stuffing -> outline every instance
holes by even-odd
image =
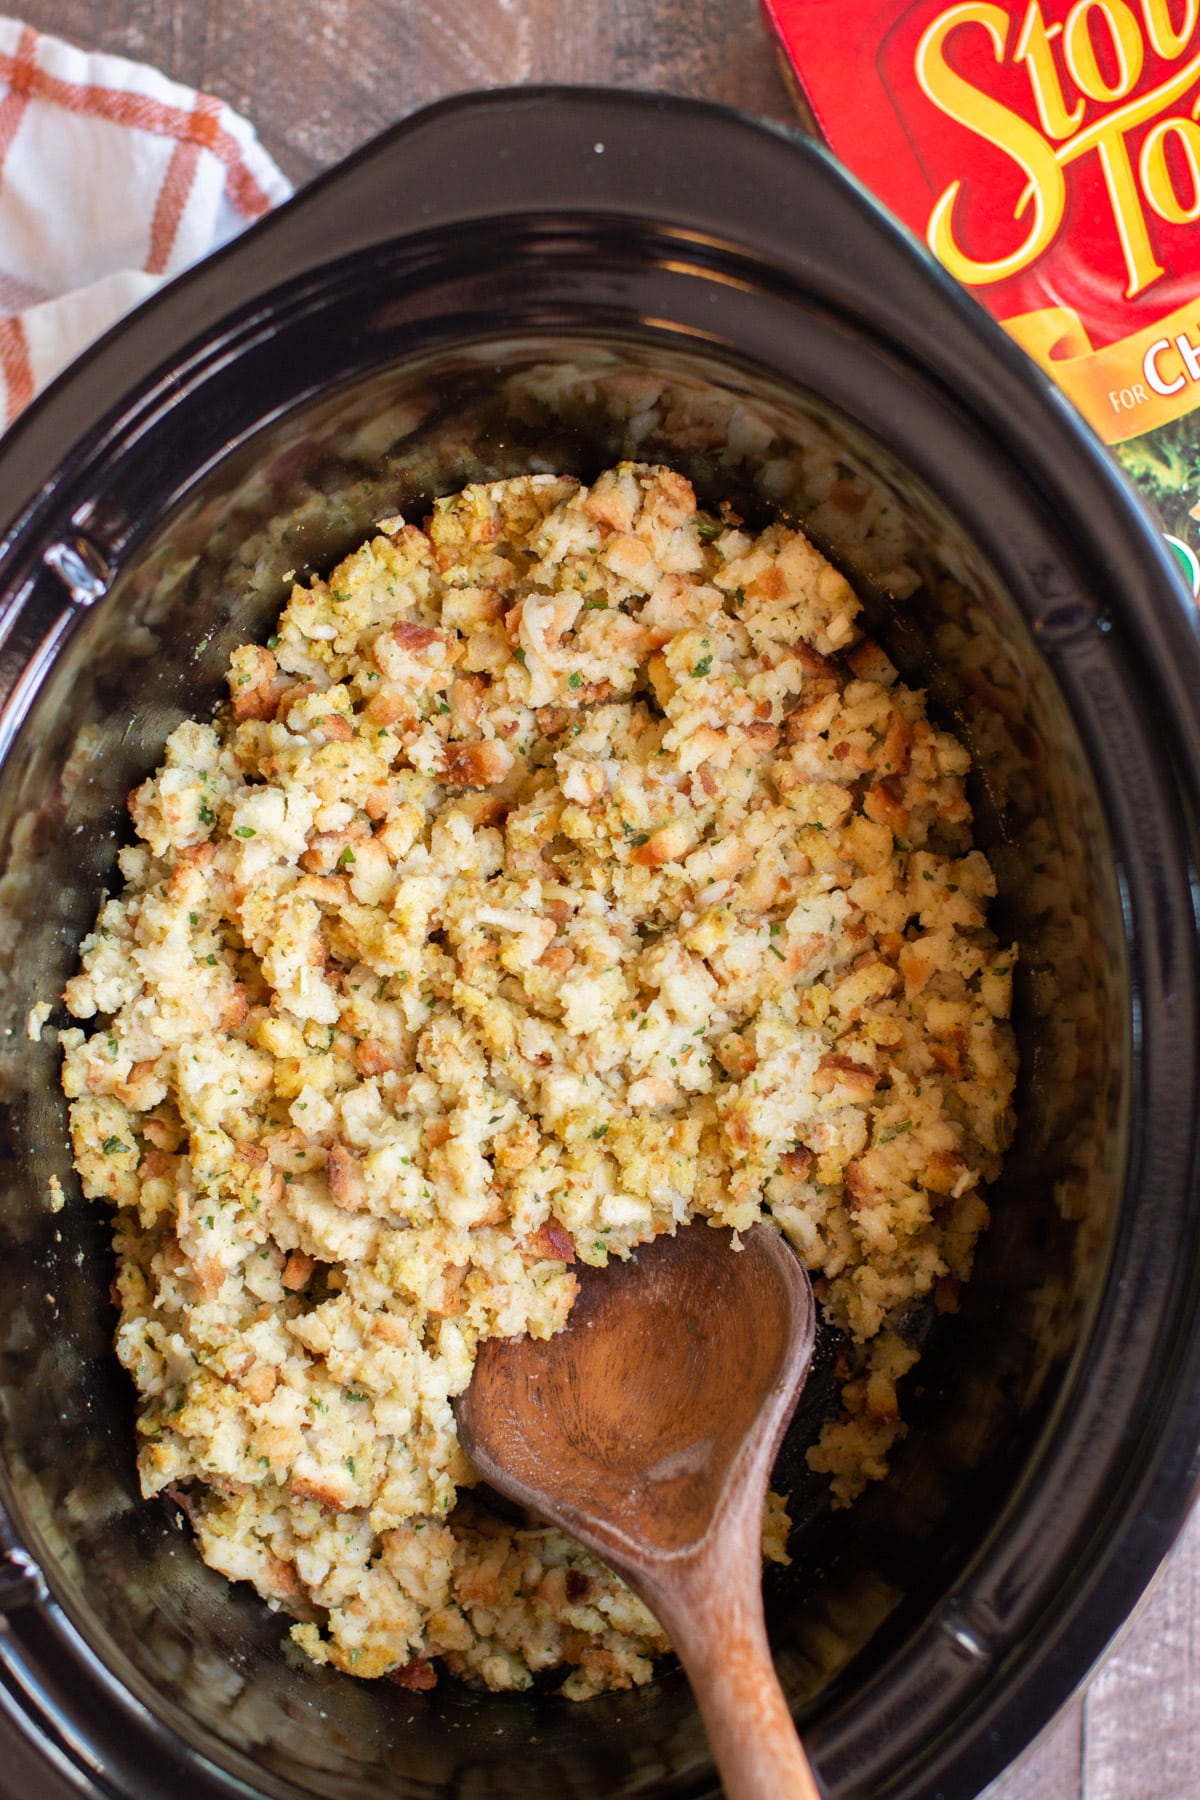
[[[798,531],[777,522],[756,536],[703,513],[683,476],[626,462],[587,486],[552,474],[499,479],[438,501],[424,529],[394,517],[326,578],[295,587],[270,643],[233,652],[229,703],[212,723],[183,723],[129,805],[140,844],[122,853],[123,889],[104,903],[65,1001],[89,1027],[62,1034],[75,1157],[85,1194],[114,1206],[120,1357],[139,1389],[142,1491],[184,1493],[205,1560],[294,1618],[293,1635],[316,1661],[423,1691],[442,1668],[499,1689],[559,1668],[571,1698],[645,1682],[668,1644],[654,1619],[611,1573],[555,1529],[499,1519],[475,1498],[451,1408],[486,1337],[554,1334],[568,1321],[580,1263],[597,1267],[693,1220],[742,1229],[774,1221],[810,1270],[825,1318],[844,1336],[843,1410],[809,1453],[842,1504],[879,1476],[904,1425],[896,1386],[917,1358],[903,1321],[922,1302],[952,1309],[988,1214],[982,1195],[1009,1137],[1015,1059],[1007,1018],[1014,955],[986,927],[993,874],[971,842],[965,755],[859,628],[854,591]],[[786,1561],[785,1502],[770,1498],[764,1552]]]

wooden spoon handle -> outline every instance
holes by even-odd
[[[739,1582],[696,1585],[670,1609],[669,1632],[693,1687],[727,1800],[821,1800],[821,1793],[799,1739],[772,1662],[762,1612],[761,1597],[756,1578],[748,1594]]]

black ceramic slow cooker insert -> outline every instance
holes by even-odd
[[[682,1674],[574,1706],[540,1683],[523,1695],[476,1694],[446,1678],[430,1695],[348,1680],[293,1653],[282,1617],[203,1567],[176,1510],[136,1494],[132,1390],[112,1357],[107,1222],[80,1198],[70,1166],[53,1034],[26,1036],[30,1008],[58,998],[125,831],[124,794],[154,766],[172,725],[214,702],[231,645],[269,629],[291,571],[327,567],[378,519],[488,473],[559,467],[589,477],[620,453],[672,460],[710,502],[728,496],[754,519],[778,508],[808,527],[858,587],[874,630],[974,753],[977,835],[999,873],[998,930],[1021,941],[1019,1127],[961,1310],[932,1326],[905,1405],[912,1425],[890,1476],[849,1513],[831,1513],[795,1448],[781,1479],[798,1482],[793,1566],[767,1589],[776,1663],[824,1785],[837,1797],[972,1796],[1030,1739],[1086,1673],[1164,1555],[1192,1497],[1200,1438],[1200,1207],[1196,1203],[1197,960],[1194,903],[1200,666],[1194,617],[1148,518],[1086,426],[992,323],[821,151],[801,137],[694,102],[587,90],[533,89],[451,101],[400,126],[134,314],[61,379],[0,445],[0,924],[3,1140],[0,1260],[0,1709],[51,1781],[81,1795],[555,1800],[714,1795],[716,1779]],[[825,505],[832,479],[866,496],[856,517]]]

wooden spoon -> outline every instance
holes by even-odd
[[[814,1338],[814,1303],[807,1274],[779,1235],[761,1224],[743,1235],[741,1252],[732,1252],[729,1231],[697,1225],[642,1247],[628,1261],[583,1271],[567,1329],[548,1339],[490,1339],[480,1349],[472,1381],[456,1403],[460,1439],[476,1470],[498,1490],[566,1530],[618,1572],[662,1622],[691,1680],[728,1800],[820,1800],[773,1667],[764,1624],[761,1591],[761,1531],[766,1488],[774,1456],[807,1374]]]

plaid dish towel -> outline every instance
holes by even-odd
[[[247,122],[221,101],[175,83],[150,66],[77,48],[14,19],[0,16],[0,427],[7,426],[45,383],[131,306],[289,195],[291,189]]]

